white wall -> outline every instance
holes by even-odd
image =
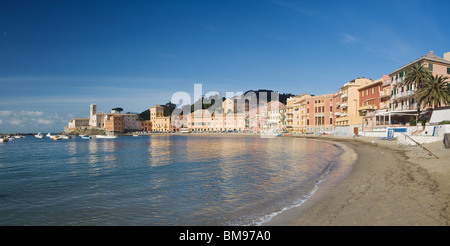
[[[445,120],[450,120],[450,109],[442,109],[440,110],[434,110],[431,117],[430,122],[431,123],[438,123]]]
[[[442,138],[437,136],[409,136],[409,138],[403,134],[402,133],[398,134],[397,135],[397,144],[401,146],[413,146],[418,145],[413,141],[419,142],[417,143],[421,144],[430,143],[440,141],[442,141]],[[415,141],[411,140],[410,137],[411,138]]]

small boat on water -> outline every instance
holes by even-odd
[[[39,133],[35,135],[36,138],[43,139],[44,137],[44,135],[39,132]]]
[[[22,138],[26,138],[24,136],[20,135],[16,135],[13,137],[17,139]]]
[[[1,137],[0,139],[0,143],[4,143],[8,142],[8,138],[4,137]]]
[[[139,135],[135,135],[137,134],[133,135],[133,137],[139,137]]]
[[[96,135],[96,138],[103,139],[113,139],[118,137],[114,135],[113,135]]]
[[[49,133],[47,133],[46,137],[52,138],[51,137],[53,136]]]
[[[63,135],[60,137],[63,139],[71,139],[71,136]]]
[[[87,135],[86,135],[79,136],[83,139],[91,139],[91,137]]]
[[[51,136],[50,139],[53,140],[60,140],[63,138],[57,135],[53,135],[55,136]]]

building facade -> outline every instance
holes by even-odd
[[[335,125],[338,126],[361,125],[363,116],[359,113],[358,109],[359,105],[359,93],[358,88],[366,85],[372,83],[372,80],[362,77],[364,78],[358,78],[348,82],[341,87],[340,104],[340,110],[339,115],[336,119]]]
[[[334,94],[325,94],[327,95],[312,96],[306,99],[306,133],[318,133],[329,132],[333,131],[335,120],[335,109]]]
[[[428,69],[429,69],[433,76],[439,75],[450,76],[450,52],[445,53],[443,58],[436,56],[432,50],[429,53],[397,69],[390,73],[391,81],[391,101],[389,107],[390,117],[393,124],[407,124],[412,116],[417,113],[418,107],[417,101],[415,97],[415,93],[417,90],[414,85],[408,86],[404,83],[406,75],[408,69],[415,64],[419,64]],[[421,107],[422,110],[427,108]]]
[[[67,132],[73,131],[80,127],[94,129],[101,129],[112,132],[117,133],[121,133],[133,131],[141,130],[141,123],[138,119],[138,114],[107,113],[97,113],[97,104],[91,104],[90,109],[89,118],[77,118],[70,121],[68,125],[64,130]],[[112,117],[116,115],[118,117]]]
[[[160,105],[156,105],[156,106],[150,108],[150,119],[152,127],[152,132],[170,132],[172,127],[171,126],[170,116],[164,116],[164,107]]]
[[[369,84],[362,86],[358,88],[359,94],[359,105],[358,112],[359,110],[359,115],[363,117],[362,126],[363,129],[372,129],[376,124],[375,112],[380,108],[380,96],[382,89],[383,82],[383,78],[379,78],[381,79],[376,80]]]

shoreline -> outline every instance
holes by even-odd
[[[432,225],[437,226],[450,225],[450,162],[450,149],[445,149],[441,141],[422,145],[441,158],[437,159],[419,147],[399,147],[396,140],[392,141],[380,140],[374,137],[361,137],[354,138],[329,135],[289,135],[285,137],[303,138],[328,141],[339,145],[357,154],[357,158],[351,166],[347,168],[348,172],[336,177],[328,178],[319,185],[319,189],[304,203],[297,207],[291,208],[278,214],[269,221],[262,224],[262,226],[318,226],[355,225],[372,226],[376,225],[387,226],[421,226]],[[220,136],[236,137],[241,136],[252,136],[259,137],[259,134],[249,133],[200,133],[192,134],[180,133],[172,134],[159,133],[154,135]]]
[[[301,206],[285,211],[263,225],[268,226],[281,226],[358,225],[371,226],[375,225],[388,226],[401,226],[450,225],[450,162],[450,150],[446,149],[441,142],[424,145],[441,159],[437,159],[427,153],[419,147],[398,147],[396,141],[386,141],[368,137],[349,138],[329,136],[291,136],[303,138],[320,139],[342,144],[355,151],[358,156],[348,173],[340,180],[327,179],[313,196]]]

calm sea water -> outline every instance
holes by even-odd
[[[317,185],[333,167],[342,151],[339,147],[330,143],[296,138],[283,138],[265,139],[249,136],[163,136],[154,135],[137,137],[125,136],[114,139],[98,139],[84,140],[78,137],[70,140],[53,141],[48,139],[37,139],[32,136],[0,144],[0,225],[237,225],[260,224],[282,211],[302,204],[317,189]]]

